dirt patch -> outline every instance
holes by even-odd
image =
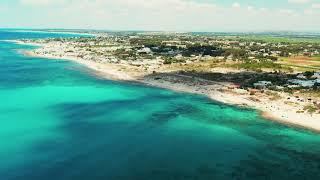
[[[318,61],[313,57],[298,56],[296,57],[292,57],[284,59],[284,61],[282,61],[282,64],[286,64],[294,66],[299,65],[314,66],[318,66],[320,65],[320,61]]]

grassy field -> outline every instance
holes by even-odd
[[[286,72],[295,72],[316,71],[320,71],[320,56],[312,57],[297,56],[297,57],[282,58],[277,62],[264,61],[260,62],[227,62],[229,63],[224,62],[214,61],[195,62],[188,64],[181,65],[181,63],[175,63],[170,65],[166,68],[173,70],[177,70],[196,71],[209,72],[212,68],[216,68],[218,67],[223,68],[244,69],[256,71],[267,70],[272,70]]]
[[[278,63],[285,67],[290,67],[296,71],[319,71],[320,69],[320,56],[311,57],[297,56],[295,57],[283,58],[282,57]]]
[[[195,62],[188,64],[181,65],[181,63],[177,63],[168,65],[164,68],[169,69],[173,71],[181,71],[179,70],[187,71],[204,72],[209,72],[212,68],[221,67],[221,65],[224,63],[220,63],[216,61],[207,61],[203,62]]]
[[[240,69],[244,69],[254,71],[262,71],[267,70],[276,71],[291,72],[292,70],[293,69],[287,66],[284,66],[281,64],[276,63],[268,61],[262,62],[221,62],[213,60],[211,61],[207,61],[195,62],[188,64],[186,64],[176,63],[165,66],[166,68],[171,70],[174,71],[184,70],[185,71],[206,72],[210,72],[212,69],[217,68],[223,68]]]
[[[256,71],[261,71],[265,69],[266,70],[274,70],[289,71],[290,69],[282,66],[281,64],[273,63],[275,62],[266,61],[264,62],[249,62],[237,63],[229,64],[228,68],[229,67],[239,69],[244,69]]]

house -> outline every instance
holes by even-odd
[[[179,59],[183,59],[183,55],[181,54],[177,54],[175,57],[175,58],[181,60]]]
[[[253,86],[257,89],[264,89],[268,86],[272,85],[272,82],[268,81],[260,81],[258,82],[253,84]]]
[[[229,86],[228,84],[228,89],[238,89],[242,86],[239,84],[230,84]]]
[[[310,78],[315,79],[319,79],[320,81],[320,72],[318,72],[314,73],[314,75]]]
[[[288,81],[290,83],[301,86],[302,87],[307,87],[309,88],[314,86],[314,84],[319,80],[304,80],[296,79],[292,79]]]
[[[309,52],[305,52],[304,51],[303,56],[311,57],[312,55],[313,54]]]
[[[301,86],[297,85],[288,85],[288,88],[299,88]]]
[[[299,79],[307,79],[307,78],[304,74],[300,74],[296,77]]]
[[[226,59],[222,56],[221,56],[214,57],[218,60],[222,60]]]
[[[152,50],[149,48],[147,47],[145,47],[141,49],[136,52],[143,54],[148,54],[152,53]]]

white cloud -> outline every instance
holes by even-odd
[[[295,14],[295,11],[294,11],[290,9],[280,9],[278,12],[282,14],[292,15]]]
[[[288,0],[289,3],[294,4],[306,4],[310,2],[310,0]]]
[[[254,7],[250,6],[248,6],[247,9],[249,11],[254,11]]]
[[[236,2],[232,4],[232,7],[235,8],[240,8],[242,6],[237,2]]]
[[[268,11],[268,9],[263,7],[259,9],[260,11],[264,12]]]
[[[320,28],[317,24],[316,18],[320,18],[320,15],[310,15],[296,12],[290,9],[269,9],[258,7],[247,6],[247,8],[241,8],[240,4],[236,2],[230,7],[221,6],[211,3],[198,2],[191,0],[96,0],[20,0],[25,6],[26,11],[36,11],[32,17],[33,21],[28,21],[29,26],[39,27],[39,24],[46,27],[53,28],[86,28],[105,29],[126,30],[130,29],[151,30],[196,31],[222,31],[226,30],[230,31],[243,30],[292,30],[297,28],[297,24],[302,28]],[[43,8],[29,9],[29,6],[46,6],[45,11]],[[38,11],[41,11],[42,16],[39,15]],[[27,22],[23,22],[24,26]]]
[[[315,9],[320,9],[320,3],[314,3],[313,5],[312,3],[312,8]]]
[[[68,0],[20,0],[20,3],[23,5],[39,6],[44,6],[59,5],[64,4],[68,2]]]

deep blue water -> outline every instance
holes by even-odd
[[[256,111],[224,105],[211,101],[204,97],[137,85],[104,80],[97,77],[84,67],[69,61],[44,59],[24,56],[18,53],[22,49],[29,49],[34,47],[4,42],[0,43],[0,180],[83,180],[176,180],[243,179],[320,179],[320,135],[308,131],[287,127],[261,118]],[[0,30],[0,39],[37,38],[71,36],[62,34],[18,32]]]

